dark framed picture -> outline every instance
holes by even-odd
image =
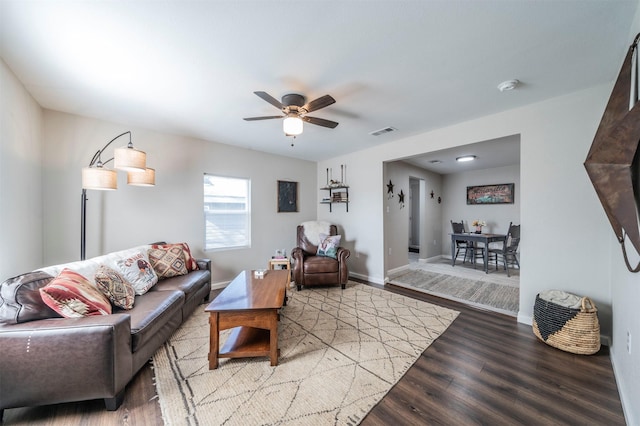
[[[297,199],[297,182],[285,181],[277,180],[277,204],[278,212],[298,212]]]
[[[490,204],[514,204],[514,183],[508,183],[506,184],[487,185],[477,186],[467,186],[467,205]]]

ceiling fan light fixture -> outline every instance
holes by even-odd
[[[283,121],[283,129],[284,133],[288,136],[296,136],[303,133],[303,122],[300,117],[295,114],[289,114]]]

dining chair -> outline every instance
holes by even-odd
[[[504,268],[507,272],[507,276],[510,277],[509,265],[520,268],[517,251],[519,246],[520,238],[520,225],[514,225],[510,222],[506,240],[503,243],[502,248],[490,248],[488,253],[490,262],[493,257],[495,259],[496,271],[498,268],[498,255],[502,258]]]
[[[474,267],[474,269],[476,269],[477,259],[480,259],[481,263],[484,269],[484,261],[485,251],[487,248],[484,243],[474,242],[476,243],[470,243],[472,244],[471,251],[472,262]]]
[[[457,259],[461,251],[464,255],[463,259],[463,263],[465,263],[468,256],[471,260],[473,257],[473,245],[471,242],[463,241],[456,241],[456,251],[454,261]],[[462,219],[460,222],[455,222],[451,221],[452,231],[453,233],[457,234],[466,232]]]

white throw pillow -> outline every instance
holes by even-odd
[[[145,293],[158,282],[158,278],[149,261],[146,251],[140,250],[126,257],[116,260],[115,263],[119,271],[122,275],[131,285],[134,288],[136,295],[141,295]]]

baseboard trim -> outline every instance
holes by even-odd
[[[533,322],[533,318],[531,316],[525,315],[519,312],[517,318],[517,322],[522,323],[527,325],[532,326]]]
[[[410,265],[406,264],[408,265],[404,265],[397,268],[391,269],[387,271],[387,275],[392,275],[401,272],[410,268]]]
[[[613,368],[614,376],[616,379],[618,392],[619,394],[625,420],[627,425],[633,425],[636,420],[633,415],[633,411],[631,402],[628,396],[624,391],[626,387],[627,383],[625,383],[627,377],[623,376],[620,372],[617,365],[617,352],[614,347],[609,346],[610,348],[610,355],[609,357]]]
[[[387,278],[383,279],[368,276],[368,275],[361,274],[352,272],[350,272],[348,277],[353,277],[361,280],[376,284],[384,285],[386,282]]]
[[[419,263],[435,263],[441,260],[444,256],[440,255],[439,255],[428,258],[418,260]]]
[[[211,289],[213,290],[225,288],[231,281],[221,281],[223,282],[213,283],[211,285]]]

